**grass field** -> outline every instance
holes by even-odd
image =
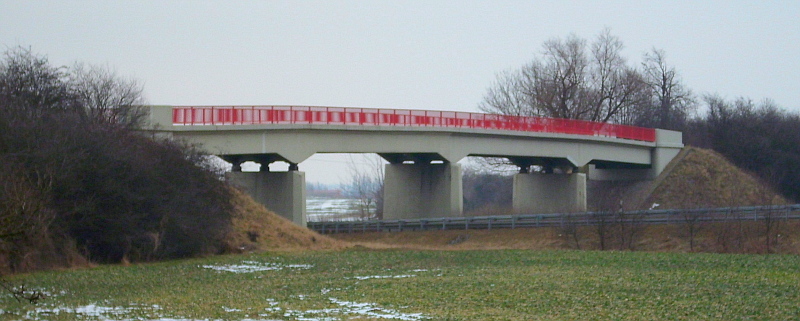
[[[800,256],[689,254],[628,252],[537,251],[516,250],[470,251],[349,250],[324,252],[272,253],[218,257],[131,266],[104,266],[93,269],[47,272],[15,277],[10,281],[43,291],[49,296],[36,306],[17,302],[7,295],[0,297],[0,319],[5,320],[412,320],[682,320],[783,320],[800,319]]]

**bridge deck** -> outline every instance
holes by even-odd
[[[172,121],[174,125],[184,126],[209,125],[306,124],[327,125],[394,126],[417,127],[441,127],[520,131],[598,136],[654,142],[656,137],[654,129],[622,125],[586,121],[537,117],[515,116],[461,112],[413,110],[294,106],[231,106],[221,107],[211,106],[195,107],[173,107]]]

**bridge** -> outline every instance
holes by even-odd
[[[208,151],[233,164],[229,179],[241,186],[268,208],[300,225],[305,226],[305,177],[298,164],[316,153],[376,153],[387,161],[384,180],[384,219],[411,219],[463,216],[463,208],[460,160],[468,156],[507,158],[521,170],[513,179],[513,211],[526,214],[586,211],[586,180],[652,180],[683,147],[681,132],[575,120],[442,111],[298,106],[151,106],[150,121],[156,131],[200,144]],[[287,172],[270,172],[267,164],[282,160],[290,164]],[[261,164],[261,172],[241,172],[241,163],[251,161]],[[540,166],[541,171],[531,172],[531,166]]]

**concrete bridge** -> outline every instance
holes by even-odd
[[[681,132],[573,120],[437,111],[291,106],[241,106],[207,107],[152,106],[150,120],[157,131],[202,144],[205,149],[233,164],[229,178],[244,188],[258,201],[277,213],[305,227],[305,177],[297,165],[316,153],[376,153],[389,162],[385,169],[384,188],[384,219],[396,219],[463,216],[461,170],[458,161],[468,156],[507,158],[521,169],[513,181],[513,208],[515,212],[529,214],[586,210],[586,180],[653,180],[683,146]],[[288,172],[269,172],[268,163],[284,161],[290,164]],[[262,164],[260,172],[241,172],[241,164],[247,160]],[[542,172],[530,173],[531,166],[541,166]]]

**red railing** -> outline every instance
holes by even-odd
[[[328,107],[286,106],[207,106],[193,107],[175,106],[173,110],[173,125],[243,125],[266,124],[319,124],[342,125],[427,127],[444,127],[486,129],[553,133],[611,137],[651,142],[655,142],[655,129],[578,120],[535,117],[511,116],[502,115],[464,112],[413,110]]]

